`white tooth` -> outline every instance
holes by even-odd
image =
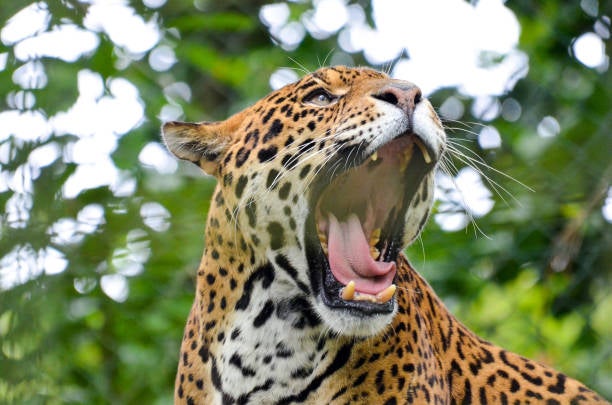
[[[323,251],[327,256],[328,254],[328,242],[327,235],[320,229],[318,229],[318,235]]]
[[[355,293],[355,282],[351,280],[341,291],[341,296],[345,301],[349,301],[354,299]]]
[[[375,152],[370,156],[372,157],[370,157],[373,162],[375,162],[376,161],[378,157],[377,152]]]
[[[426,163],[428,164],[432,162],[432,159],[426,149],[423,149],[423,156]]]
[[[377,260],[380,255],[380,251],[376,248],[373,246],[371,246],[370,249],[370,253],[371,257],[375,260]]]
[[[426,163],[428,164],[432,162],[432,159],[428,152],[428,151],[424,144],[419,140],[415,141],[415,142],[419,148],[423,155],[423,157]]]
[[[384,290],[380,292],[376,295],[377,302],[380,303],[385,303],[391,299],[395,293],[397,287],[393,284],[392,284]]]
[[[355,292],[354,299],[356,301],[367,301],[372,303],[376,303],[378,301],[377,300],[376,296],[366,293]]]
[[[381,228],[376,228],[378,229],[373,230],[369,241],[370,253],[371,257],[375,260],[380,256],[380,251],[374,246],[379,242],[381,233]]]
[[[371,246],[375,246],[378,242],[380,239],[381,232],[381,228],[376,228],[376,229],[372,231],[372,233],[370,237],[369,244]]]

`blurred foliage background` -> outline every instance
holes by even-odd
[[[3,208],[0,225],[0,403],[170,403],[182,330],[193,298],[195,273],[203,246],[203,228],[213,182],[185,164],[177,164],[160,148],[159,126],[164,119],[221,120],[265,95],[273,86],[296,77],[300,69],[313,70],[323,64],[369,65],[389,71],[407,55],[394,55],[386,62],[342,46],[343,26],[324,32],[309,27],[307,18],[323,1],[278,3],[262,12],[263,1],[151,0],[119,4],[101,18],[100,2],[70,0],[29,3],[19,0],[2,0],[0,8],[0,204]],[[498,187],[489,186],[492,210],[476,215],[474,222],[450,229],[444,225],[443,214],[471,213],[449,190],[439,189],[438,215],[418,242],[408,250],[409,257],[459,318],[484,337],[517,352],[555,366],[612,399],[612,158],[612,81],[604,43],[610,37],[610,19],[597,0],[540,3],[521,0],[506,3],[521,25],[519,50],[529,58],[528,67],[506,91],[487,98],[488,108],[476,108],[482,99],[449,85],[430,94],[433,105],[440,106],[453,141],[465,154],[451,158],[460,170],[467,157],[479,158],[494,169],[475,163]],[[596,35],[604,48],[604,62],[596,66],[577,58],[574,45],[582,34]],[[349,2],[368,26],[375,24],[374,2]],[[482,139],[485,127],[501,135],[501,143],[490,148]],[[125,35],[103,22],[109,20],[128,26],[131,34]],[[149,33],[149,46],[135,40],[139,31]],[[269,15],[280,15],[286,31],[271,22]],[[505,55],[485,55],[490,64],[503,61]],[[134,121],[120,119],[121,113],[130,110]],[[70,54],[76,43],[84,49]],[[26,41],[44,38],[34,45]]]

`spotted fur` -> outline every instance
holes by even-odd
[[[218,180],[208,215],[205,250],[198,272],[196,297],[185,330],[176,380],[175,403],[198,404],[461,404],[592,404],[608,402],[577,381],[546,366],[507,351],[477,337],[450,314],[428,284],[413,269],[401,250],[417,237],[427,219],[433,196],[433,172],[445,148],[445,135],[437,115],[417,87],[369,69],[337,67],[321,69],[265,97],[251,107],[222,122],[192,124],[176,122],[164,124],[164,138],[169,149],[180,158],[195,163]],[[419,155],[415,145],[423,147],[419,165],[408,166],[404,190],[385,189],[385,194],[407,194],[395,200],[390,218],[398,219],[385,227],[391,235],[384,246],[385,255],[397,264],[396,293],[389,303],[365,304],[341,301],[334,292],[344,286],[333,280],[314,226],[320,222],[315,213],[331,180],[354,167],[364,167],[360,173],[377,173],[375,155],[393,142],[404,142],[402,152]],[[367,201],[377,196],[374,190],[364,190],[365,196],[349,193],[346,198]],[[434,161],[428,166],[425,154]]]

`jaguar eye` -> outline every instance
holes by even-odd
[[[328,106],[332,104],[337,100],[336,96],[332,95],[323,89],[317,89],[308,94],[303,100],[304,103],[310,104],[322,107]]]

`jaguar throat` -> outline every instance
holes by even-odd
[[[404,133],[365,156],[354,150],[339,153],[337,159],[329,163],[327,168],[320,177],[328,180],[319,183],[314,194],[310,222],[310,233],[307,237],[307,249],[311,271],[311,281],[320,300],[330,309],[347,310],[352,313],[370,315],[390,313],[394,310],[397,272],[396,259],[404,246],[406,219],[413,198],[417,198],[417,192],[435,166],[429,146],[415,133]]]

